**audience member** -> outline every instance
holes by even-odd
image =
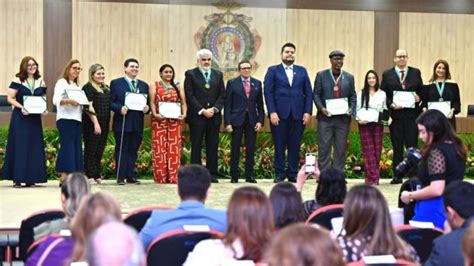
[[[463,257],[461,249],[461,242],[464,234],[474,219],[474,185],[470,183],[461,181],[455,181],[447,186],[443,194],[444,198],[444,203],[446,211],[449,227],[452,231],[444,235],[439,237],[434,240],[432,252],[424,265],[432,266],[437,265],[463,265]]]
[[[269,266],[324,266],[328,265],[335,266],[341,266],[345,265],[342,257],[342,253],[338,246],[327,231],[317,228],[314,226],[298,223],[288,226],[281,230],[274,236],[265,252],[263,261]]]
[[[207,208],[204,205],[211,182],[211,175],[207,169],[199,165],[194,165],[181,166],[178,171],[178,192],[181,202],[177,209],[169,210],[157,210],[153,211],[150,217],[141,231],[139,235],[144,247],[147,248],[153,239],[165,232],[176,229],[180,229],[185,225],[208,225],[211,229],[223,232],[226,230],[226,220],[225,211]]]
[[[471,223],[471,224],[468,229],[464,235],[462,242],[462,248],[463,252],[466,266],[474,264],[474,223]]]
[[[228,227],[225,236],[221,239],[211,239],[202,241],[197,244],[194,249],[189,255],[184,265],[188,266],[197,265],[227,265],[238,260],[249,260],[256,262],[261,261],[263,251],[271,239],[274,229],[274,223],[271,203],[265,194],[258,187],[242,187],[235,190],[231,197],[227,211]]]
[[[305,220],[303,207],[301,194],[299,193],[294,185],[288,182],[282,182],[277,184],[272,188],[269,198],[273,208],[275,223],[275,228],[282,228],[293,223],[302,222]]]
[[[90,186],[86,176],[84,174],[76,172],[69,174],[64,182],[61,187],[61,196],[60,194],[62,208],[65,214],[65,218],[45,222],[34,228],[34,239],[36,240],[54,233],[58,233],[62,230],[66,229],[69,230],[69,225],[71,220],[75,214],[78,208],[83,197],[90,193]]]
[[[126,225],[121,222],[110,222],[100,226],[91,236],[87,244],[87,261],[90,266],[142,266],[146,265],[145,253],[141,242],[135,230]]]
[[[344,201],[344,217],[343,228],[345,231],[345,235],[342,234],[337,237],[338,243],[342,250],[344,258],[347,263],[358,261],[364,256],[385,255],[390,254],[397,258],[412,261],[417,261],[418,259],[416,252],[413,248],[402,240],[396,233],[393,228],[387,203],[380,191],[376,188],[369,185],[357,185],[350,189]]]

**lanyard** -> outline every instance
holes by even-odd
[[[435,80],[435,85],[438,91],[440,98],[444,97],[443,96],[443,94],[445,87],[445,80],[443,80],[441,87],[440,87],[438,82],[436,81]]]
[[[335,79],[333,74],[330,68],[329,70],[328,70],[333,81],[335,85],[333,86],[338,86],[338,83],[341,78],[343,75],[343,70],[341,70],[341,72],[339,76],[338,75],[337,79]]]
[[[175,87],[169,86],[162,81],[160,81],[161,85],[169,92]]]
[[[138,90],[137,84],[138,86],[138,80],[135,80],[135,88],[132,84],[128,79],[125,79],[127,82],[129,86],[131,92],[132,92],[136,93]]]
[[[31,92],[32,96],[34,93],[35,85],[35,81],[33,78],[33,84],[31,85],[28,80],[29,79],[24,80],[26,81],[28,87]]]
[[[211,70],[210,68],[207,72],[208,74],[206,78],[205,72],[201,69],[200,70],[205,80],[206,84],[206,88],[209,88],[210,87],[209,83],[210,85],[211,75]]]
[[[399,80],[400,80],[400,83],[403,83],[405,80],[407,76],[408,72],[409,69],[407,68],[405,69],[407,70],[403,69],[399,71],[405,71],[404,76],[403,80],[401,79],[400,72],[396,70],[395,71],[397,75]]]

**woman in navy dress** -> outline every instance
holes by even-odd
[[[47,182],[43,134],[40,114],[29,114],[23,106],[23,96],[42,96],[46,94],[46,86],[39,73],[37,61],[33,57],[27,56],[22,59],[19,72],[16,74],[16,78],[12,81],[8,90],[8,103],[12,105],[13,109],[9,129],[3,173],[6,180],[13,180],[14,187],[20,187],[21,183],[25,183],[27,187],[32,186],[36,183],[43,183]]]

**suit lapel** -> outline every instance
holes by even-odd
[[[282,64],[279,64],[277,68],[277,69],[280,73],[280,76],[281,74],[283,78],[286,82],[287,85],[291,87],[287,77],[286,72]]]

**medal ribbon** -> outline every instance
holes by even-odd
[[[206,84],[206,88],[209,88],[210,84],[211,76],[211,70],[210,68],[207,72],[208,74],[206,78],[205,72],[204,70],[200,68],[202,74],[205,80]]]
[[[340,78],[343,76],[343,70],[341,70],[341,72],[337,79],[335,79],[333,74],[331,70],[332,69],[327,70],[330,72],[330,75],[334,83],[334,86],[338,86]]]
[[[436,81],[435,80],[435,85],[438,91],[440,97],[442,100],[444,90],[445,88],[445,81],[444,79],[440,88],[440,86],[438,82]]]
[[[33,78],[33,84],[31,85],[28,80],[29,79],[24,80],[26,81],[28,87],[31,92],[32,96],[34,93],[35,85],[35,81]]]
[[[136,93],[138,90],[137,86],[138,84],[138,80],[135,80],[135,85],[134,87],[128,79],[125,79],[127,82],[129,86],[131,92]]]

